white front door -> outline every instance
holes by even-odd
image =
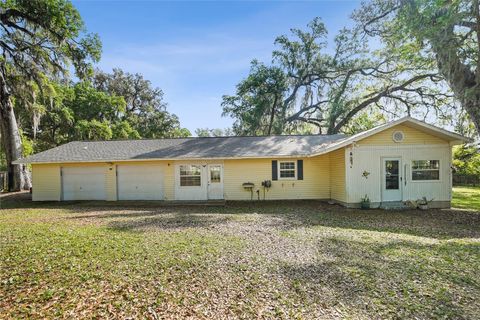
[[[209,164],[207,172],[208,178],[208,184],[207,189],[208,199],[224,199],[223,190],[223,166],[220,164]]]
[[[153,164],[147,165],[117,165],[117,180],[118,200],[164,200],[163,187],[163,170],[162,166]]]
[[[62,177],[62,200],[106,200],[106,194],[105,190],[106,180],[106,167],[101,167],[88,166],[84,167],[65,167],[61,169]]]
[[[402,201],[402,181],[401,158],[383,158],[382,163],[382,202],[395,201]]]

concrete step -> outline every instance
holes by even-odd
[[[387,210],[405,210],[410,208],[401,201],[395,201],[393,202],[382,202],[380,206],[380,208]]]

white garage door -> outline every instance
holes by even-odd
[[[66,167],[62,169],[62,182],[63,200],[106,200],[105,185],[105,180],[106,167]]]
[[[125,165],[119,165],[117,168],[117,178],[118,200],[164,200],[163,185],[163,170],[161,165],[147,165],[143,166]]]

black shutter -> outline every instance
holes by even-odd
[[[297,160],[297,179],[299,180],[303,180],[303,160]]]
[[[277,160],[272,160],[272,180],[278,180],[278,164]]]

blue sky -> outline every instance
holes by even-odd
[[[179,116],[182,126],[187,128],[193,133],[199,127],[222,128],[232,125],[233,119],[221,117],[222,110],[220,105],[222,95],[234,93],[236,84],[248,74],[250,61],[255,58],[265,62],[270,62],[275,37],[282,34],[288,34],[291,27],[304,28],[308,22],[317,16],[321,17],[329,30],[329,36],[333,38],[337,30],[350,23],[349,16],[353,10],[359,6],[359,1],[171,1],[73,1],[86,23],[87,31],[99,33],[103,44],[103,53],[99,67],[109,73],[115,66],[132,73],[138,72],[164,91],[169,111]]]

